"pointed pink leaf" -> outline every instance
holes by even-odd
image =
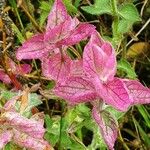
[[[124,82],[127,87],[129,91],[129,94],[133,97],[133,101],[132,105],[142,104],[146,104],[150,103],[150,89],[146,87],[143,86],[139,81],[133,80],[124,80]]]
[[[38,139],[37,140],[36,135],[33,137],[30,136],[15,129],[12,131],[14,131],[13,142],[20,146],[20,147],[24,147],[28,149],[35,150],[46,150],[47,147],[47,150],[50,150],[50,146],[47,141],[46,141],[43,139]]]
[[[2,131],[4,132],[0,133],[0,149],[3,149],[6,144],[11,141],[13,135],[11,131],[7,130],[9,131],[5,130],[7,131]]]
[[[16,102],[20,97],[20,95],[16,95],[18,96],[14,96],[9,100],[5,103],[4,107],[3,107],[5,111],[12,111],[16,109],[14,109],[15,107]]]
[[[92,34],[91,38],[89,42],[85,47],[83,55],[83,67],[86,73],[89,77],[89,78],[93,79],[98,78],[102,81],[112,80],[116,72],[116,61],[114,49],[112,47],[110,43],[106,42],[104,42],[98,34],[98,33],[94,32],[96,33]]]
[[[46,30],[47,30],[51,29],[65,21],[71,18],[68,14],[66,9],[63,3],[62,4],[62,0],[55,0],[54,4],[50,13],[48,17],[48,20]]]
[[[29,73],[31,70],[31,66],[29,64],[25,64],[17,65],[12,59],[8,58],[7,57],[7,61],[9,66],[8,65],[9,69],[8,67],[9,71],[10,71],[17,75],[18,73],[18,75],[21,74]]]
[[[61,40],[65,38],[68,38],[70,35],[74,30],[79,23],[78,19],[76,18],[72,19],[70,19],[66,20],[62,23],[56,26],[52,29],[48,30],[47,31],[44,36],[44,41],[48,44],[45,44],[49,46],[49,44],[55,44]]]
[[[43,34],[39,34],[32,37],[32,38],[23,43],[23,44],[17,51],[16,55],[17,59],[21,60],[22,59],[38,59],[40,58],[47,53],[47,51],[49,50],[45,49],[44,39],[44,35]]]
[[[102,84],[98,81],[95,81],[95,87],[97,88],[97,92],[102,99],[108,104],[112,106],[118,110],[123,111],[127,111],[128,108],[131,104],[133,100],[132,101],[132,97],[130,97],[127,89],[125,85],[122,80],[121,80],[118,78],[113,78],[115,79],[106,83]]]
[[[110,150],[111,150],[115,149],[113,148],[116,140],[117,138],[118,131],[117,131],[118,129],[117,128],[118,126],[116,121],[110,113],[104,110],[103,112],[103,110],[99,112],[96,107],[97,106],[94,106],[92,112],[93,117],[100,128],[100,130],[101,134],[104,139],[105,143],[106,143]]]
[[[0,80],[7,84],[10,84],[11,82],[10,78],[9,77],[2,68],[1,70],[0,68]]]
[[[71,63],[70,72],[70,76],[79,76],[77,77],[85,76],[85,74],[83,70],[83,60],[81,59],[79,60],[72,60]]]
[[[30,73],[32,69],[30,65],[28,64],[22,64],[18,66],[17,65],[18,73],[16,74],[25,74]]]
[[[94,86],[88,81],[80,77],[70,77],[70,78],[65,81],[67,82],[61,83],[57,83],[56,87],[54,89],[54,93],[58,96],[64,98],[64,99],[69,101],[72,104],[86,102],[93,100],[95,100],[97,96],[95,92]]]
[[[95,26],[90,24],[84,23],[80,24],[79,25],[74,31],[70,32],[70,35],[61,41],[60,40],[59,45],[67,45],[67,46],[76,44],[80,42],[81,40],[85,40],[86,38],[90,36],[95,29]]]
[[[9,111],[4,113],[3,114],[1,118],[2,119],[6,120],[6,123],[5,124],[15,128],[18,130],[20,130],[20,131],[28,134],[33,137],[38,138],[42,138],[44,134],[45,130],[43,126],[43,124],[40,120],[40,122],[33,119],[29,119],[22,116],[20,114],[13,111],[14,112]]]
[[[60,81],[62,82],[65,81],[69,74],[70,70],[70,65],[71,61],[69,57],[65,56],[62,57],[61,54],[56,54],[52,56],[53,57],[43,59],[42,64],[42,71],[44,76],[57,81],[57,82],[61,82]]]

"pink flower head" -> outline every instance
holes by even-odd
[[[117,109],[123,111],[127,110],[130,105],[132,101],[132,100],[124,83],[119,78],[115,78],[114,76],[116,72],[116,59],[115,52],[112,46],[109,42],[105,42],[99,35],[96,31],[91,37],[90,41],[88,43],[85,47],[83,55],[83,67],[86,74],[89,78],[90,80],[95,86],[96,91],[100,98],[102,98],[106,103],[111,105]]]
[[[95,30],[94,26],[87,23],[80,23],[77,18],[71,18],[67,12],[65,7],[61,0],[55,0],[53,7],[48,17],[48,19],[45,33],[36,35],[30,39],[23,43],[22,47],[19,48],[16,55],[18,60],[25,59],[40,59],[42,62],[42,66],[43,74],[47,77],[54,80],[63,80],[61,77],[64,72],[64,68],[66,68],[70,66],[70,62],[68,56],[63,56],[64,54],[62,51],[64,50],[64,46],[74,45],[75,44],[86,38],[91,35],[91,33]],[[55,49],[59,49],[60,54],[55,56]],[[60,59],[58,62],[58,57],[64,57],[64,59]],[[56,62],[58,63],[55,63],[55,57],[56,58]],[[52,52],[53,56],[51,57]]]
[[[3,148],[8,142],[12,141],[22,147],[24,147],[35,150],[46,150],[46,147],[50,147],[50,145],[43,139],[45,131],[44,126],[43,128],[44,122],[44,118],[43,114],[39,113],[34,115],[29,119],[23,116],[18,112],[16,111],[15,106],[16,102],[19,97],[20,96],[15,96],[17,97],[14,97],[10,100],[4,105],[3,109],[0,110],[1,114],[0,115],[0,135],[1,139],[0,142],[0,148]]]
[[[113,150],[114,144],[116,140],[117,136],[117,124],[115,120],[111,114],[101,108],[98,108],[94,101],[98,100],[101,104],[104,102],[112,106],[118,110],[122,111],[126,111],[130,106],[137,104],[141,104],[150,103],[150,89],[145,87],[137,81],[131,80],[125,80],[115,77],[116,71],[116,59],[115,52],[112,46],[109,42],[105,42],[99,35],[96,31],[91,36],[90,40],[85,47],[83,54],[83,60],[75,60],[71,61],[71,65],[70,76],[63,82],[57,83],[54,89],[54,93],[68,101],[69,103],[74,104],[85,102],[90,102],[93,104],[93,108],[92,113],[93,117],[100,128],[100,130],[106,144],[108,145],[109,149]]]

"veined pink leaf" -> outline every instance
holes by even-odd
[[[85,76],[85,74],[83,70],[83,60],[81,59],[79,60],[72,60],[71,63],[70,72],[70,76],[76,76],[80,77]]]
[[[22,74],[29,73],[31,70],[31,66],[28,64],[24,64],[18,65],[11,59],[9,58],[7,59],[8,63],[9,66],[8,66],[11,72],[13,72],[15,74]]]
[[[64,55],[63,57],[61,54],[56,54],[52,56],[53,57],[43,59],[42,64],[42,71],[44,76],[57,81],[57,82],[61,82],[60,81],[62,82],[65,81],[65,80],[68,76],[70,71],[70,67],[71,59],[68,57]]]
[[[62,41],[59,42],[59,45],[67,45],[67,46],[76,44],[76,43],[80,42],[80,41],[85,39],[91,35],[95,30],[95,26],[87,23],[81,23],[76,29],[71,32],[70,31],[70,35],[62,40]]]
[[[28,149],[35,150],[51,150],[50,147],[50,146],[47,141],[46,141],[42,139],[38,139],[37,140],[36,135],[33,137],[30,136],[17,130],[18,129],[13,129],[14,134],[13,139],[14,143],[18,144],[19,146],[24,147]]]
[[[66,9],[62,1],[63,0],[55,0],[54,4],[50,13],[48,17],[48,20],[46,30],[52,29],[56,26],[67,20],[71,18],[68,14]]]
[[[18,65],[11,59],[9,58],[7,59],[8,63],[7,62],[8,66],[7,67],[9,68],[6,68],[14,74],[17,75],[28,73],[31,71],[31,66],[28,64],[24,64]],[[7,84],[10,84],[11,82],[10,77],[5,73],[4,69],[0,69],[0,80]]]
[[[17,59],[21,60],[24,59],[38,59],[45,55],[48,51],[45,47],[44,40],[44,34],[40,34],[36,35],[31,38],[25,42],[23,44],[17,51],[16,55]]]
[[[49,44],[58,44],[56,43],[63,39],[65,38],[69,38],[67,37],[70,36],[71,32],[73,32],[78,24],[79,24],[79,22],[77,18],[72,19],[71,17],[70,19],[66,20],[60,24],[56,26],[52,29],[48,30],[47,31],[44,36],[44,41],[47,43],[45,44],[49,46]]]
[[[94,106],[92,112],[93,117],[98,125],[100,129],[101,134],[104,139],[105,143],[106,143],[110,150],[111,150],[115,149],[113,148],[116,140],[117,138],[118,131],[117,128],[118,126],[116,121],[110,113],[104,110],[100,110],[100,111],[95,107],[97,106]]]
[[[114,49],[112,47],[110,43],[106,42],[104,42],[102,38],[99,36],[97,32],[94,32],[94,34],[92,34],[91,38],[87,45],[85,47],[83,55],[83,67],[86,73],[89,77],[90,78],[95,80],[95,78],[99,78],[102,81],[112,80],[116,72],[116,61]]]
[[[150,89],[146,87],[143,86],[139,81],[133,80],[124,80],[125,86],[126,84],[128,91],[129,89],[129,93],[133,99],[132,105],[142,104],[146,104],[150,103]]]
[[[14,107],[15,108],[16,101],[20,98],[20,95],[17,96],[13,96],[12,99],[8,100],[5,104],[3,108],[5,112],[6,111],[13,111],[14,110],[15,111]]]
[[[18,69],[19,74],[25,74],[30,73],[32,69],[30,65],[28,64],[22,64],[17,66],[17,71]]]
[[[4,119],[5,120],[5,124],[14,128],[16,128],[16,129],[29,135],[36,138],[43,138],[43,137],[45,130],[43,126],[43,124],[40,120],[40,122],[33,119],[29,119],[22,116],[18,113],[13,111],[14,112],[9,111],[4,113],[3,113],[1,117],[1,119]]]
[[[97,98],[97,94],[95,92],[94,86],[88,81],[80,77],[72,77],[68,78],[65,82],[61,83],[57,83],[56,87],[54,88],[54,92],[56,95],[61,97],[68,101],[72,104],[80,103],[85,102],[92,101],[90,100],[95,100]]]
[[[13,136],[13,133],[9,130],[5,131],[2,132],[2,134],[0,130],[0,149],[4,148],[5,145],[9,142],[10,142]]]
[[[103,84],[97,81],[97,83],[95,80],[95,87],[97,88],[97,92],[99,95],[104,101],[105,102],[120,111],[127,111],[128,108],[131,104],[133,100],[131,96],[130,96],[126,87],[122,80],[118,78],[114,78],[114,80],[108,82]]]
[[[10,84],[11,82],[10,78],[9,77],[2,68],[1,70],[0,68],[0,80],[7,84]]]

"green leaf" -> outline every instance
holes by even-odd
[[[59,136],[59,134],[54,134],[47,132],[44,137],[52,146],[56,146],[54,145],[58,142]]]
[[[1,91],[1,97],[7,100],[11,99],[12,97],[17,95],[17,93],[16,92],[6,91]]]
[[[124,4],[119,10],[119,12],[118,12],[120,16],[124,19],[128,20],[130,23],[131,24],[133,24],[138,21],[141,21],[141,19],[138,12],[136,7],[132,4]]]
[[[45,122],[47,130],[48,131],[50,131],[52,129],[53,121],[50,117],[49,115],[45,115]]]
[[[13,23],[12,25],[12,29],[16,34],[17,37],[20,42],[21,43],[22,43],[26,40],[25,39],[20,31],[17,26]]]
[[[35,93],[31,93],[30,95],[30,92],[28,96],[29,100],[28,98],[29,102],[29,103],[23,114],[25,114],[31,111],[32,108],[37,106],[41,104],[42,104],[42,102],[39,97],[39,95]]]
[[[138,110],[144,119],[146,123],[146,124],[150,129],[150,115],[143,105],[138,105],[140,106],[136,106]]]
[[[97,15],[108,14],[112,15],[112,11],[111,0],[95,0],[95,1],[94,5],[88,6],[84,6],[80,8],[82,9],[88,13],[92,14],[93,15]]]
[[[128,61],[124,59],[120,59],[122,60],[118,61],[117,68],[122,71],[123,71],[128,75],[126,76],[132,79],[136,79],[137,76],[135,72]]]
[[[118,34],[123,34],[129,32],[132,27],[132,26],[128,20],[124,19],[120,19],[118,25],[118,32],[117,30]]]
[[[114,116],[117,120],[124,116],[125,113],[123,112],[118,111],[112,107],[110,106],[108,106],[105,110],[111,113],[113,117]]]
[[[83,0],[75,0],[74,5],[77,9],[78,8],[80,4],[80,2]]]
[[[47,18],[53,4],[53,2],[51,1],[47,2],[43,1],[41,2],[40,3],[40,7],[41,11],[40,20],[39,19],[40,23],[40,26],[42,26],[45,22]]]
[[[138,122],[135,118],[133,118],[134,124],[138,127],[139,131],[140,134],[143,140],[143,141],[149,150],[150,147],[150,139],[148,135],[142,128]]]
[[[66,7],[68,12],[71,14],[76,14],[78,11],[76,7],[72,4],[72,0],[63,0],[64,3]]]

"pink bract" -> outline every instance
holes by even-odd
[[[13,137],[13,139],[14,143],[15,143],[21,146],[21,147],[25,147],[32,150],[51,150],[50,147],[50,145],[46,141],[42,139],[38,139],[28,135],[28,134],[23,133],[15,129],[14,128],[14,133],[15,133]]]
[[[61,58],[65,57],[63,52],[62,54],[62,50],[64,46],[68,46],[76,44],[90,36],[95,29],[95,26],[91,25],[87,23],[80,23],[77,18],[71,18],[67,12],[65,7],[61,0],[56,0],[50,13],[48,17],[48,21],[47,24],[46,31],[45,33],[39,34],[26,41],[17,51],[16,55],[18,60],[25,59],[39,59],[42,61],[42,65],[43,75],[44,75],[49,78],[53,79],[59,82],[60,81],[65,79],[60,79],[64,76],[65,77],[67,71],[69,74],[69,71],[65,65],[69,67],[70,65],[70,61],[69,59],[63,60]],[[54,55],[50,55],[57,49],[59,49],[60,54]],[[66,61],[66,62],[64,65],[65,60]],[[57,70],[60,69],[61,71]]]
[[[52,52],[55,48],[59,47],[59,48],[63,46],[64,45],[73,45],[86,38],[91,35],[91,34],[95,29],[96,28],[92,25],[85,23],[87,24],[80,24],[77,18],[74,18],[72,19],[67,12],[65,7],[61,0],[56,0],[52,9],[49,15],[48,20],[46,31],[46,32],[42,34],[38,34],[25,42],[17,51],[17,53],[16,55],[19,60],[24,59],[39,59],[43,57],[50,52]],[[75,37],[75,38],[73,37],[74,35]],[[79,27],[78,25],[79,23]]]
[[[52,29],[56,26],[62,23],[67,20],[71,19],[71,18],[68,14],[64,5],[62,2],[62,0],[55,0],[53,7],[51,10],[50,15],[49,13],[48,20],[46,30]]]
[[[95,32],[91,37],[90,41],[88,43],[85,47],[83,54],[83,68],[85,72],[85,73],[89,78],[89,79],[95,86],[96,91],[100,98],[101,98],[108,104],[119,110],[124,111],[126,111],[130,105],[132,101],[132,99],[129,95],[128,91],[123,82],[119,79],[114,77],[114,76],[116,72],[116,59],[115,52],[110,43],[106,42],[99,36],[97,32]]]
[[[7,130],[9,131],[1,131],[0,129],[0,149],[2,149],[7,143],[11,141],[13,135],[11,131]]]
[[[71,104],[75,104],[78,103],[85,102],[89,101],[94,100],[97,98],[97,94],[96,93],[93,84],[88,81],[80,77],[72,77],[68,78],[64,83],[57,83],[56,88],[55,86],[54,91],[56,94],[57,95],[64,98],[64,99],[69,100],[67,101]]]
[[[129,93],[133,98],[133,100],[132,105],[145,104],[146,104],[150,103],[150,89],[146,87],[143,86],[139,81],[133,80],[123,80],[123,82],[124,82],[126,86],[129,91]]]
[[[111,44],[107,42],[106,42],[101,38],[97,32],[94,32],[91,37],[89,42],[87,44],[84,49],[83,56],[83,67],[87,75],[94,80],[97,78],[103,82],[110,80],[112,80],[116,72],[116,59],[115,52]]]
[[[15,96],[5,104],[3,108],[0,111],[1,115],[0,116],[0,132],[3,131],[0,135],[1,138],[0,143],[0,148],[3,148],[8,142],[12,141],[22,147],[23,147],[35,150],[47,150],[45,149],[50,150],[50,145],[45,141],[43,137],[44,137],[45,130],[43,126],[44,126],[44,118],[43,113],[39,113],[34,115],[29,119],[23,116],[18,112],[17,113],[16,108],[15,106],[16,102],[19,97],[20,96]]]
[[[59,53],[54,55],[51,58],[47,59],[48,58],[43,59],[42,64],[42,71],[44,76],[53,80],[56,80],[57,82],[61,82],[65,81],[67,77],[69,74],[70,70],[70,66],[71,60],[68,56],[64,55],[63,56]]]
[[[17,65],[12,59],[8,58],[7,60],[8,66],[7,65],[8,68],[7,69],[11,72],[16,75],[22,75],[28,73],[30,73],[32,69],[30,65],[29,64],[25,64]],[[9,77],[5,72],[4,69],[0,69],[0,80],[7,84],[10,84],[11,82],[10,78]]]
[[[97,109],[96,106],[94,106],[92,112],[93,117],[100,128],[100,130],[101,134],[104,139],[105,142],[108,146],[110,150],[114,150],[114,148],[113,148],[118,135],[118,128],[117,130],[118,125],[116,120],[114,119],[110,113],[104,110]]]

